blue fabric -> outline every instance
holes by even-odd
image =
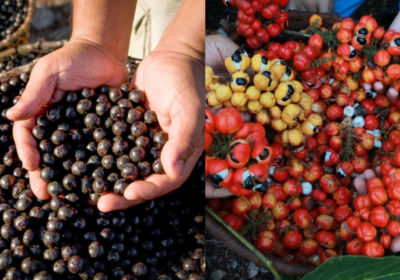
[[[353,15],[361,6],[363,4],[367,1],[365,0],[334,0],[334,7],[333,12],[339,13],[338,14],[342,17],[349,17]]]

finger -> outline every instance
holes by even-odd
[[[39,170],[35,170],[37,171],[30,171],[29,174],[29,179],[31,187],[32,190],[36,197],[42,200],[45,200],[50,198],[50,196],[47,191],[47,186],[48,184],[41,179]]]
[[[234,194],[230,193],[228,189],[224,188],[214,188],[211,183],[210,179],[208,178],[206,181],[206,198],[220,198],[227,197],[232,195]]]
[[[177,110],[178,112],[175,116],[171,116],[171,124],[168,132],[169,134],[169,139],[164,146],[161,155],[161,161],[165,171],[169,178],[176,179],[186,175],[188,176],[194,165],[204,149],[205,145],[204,128],[204,121],[200,121],[201,119],[200,114],[197,112],[201,106],[195,106],[188,110],[187,109]]]
[[[179,187],[184,180],[174,180],[170,179],[167,175],[153,174],[144,181],[136,181],[130,184],[127,188],[124,193],[124,197],[128,200],[132,201],[137,204],[146,201],[151,200],[168,193]]]
[[[144,201],[127,200],[125,197],[116,194],[114,193],[108,193],[108,194],[101,196],[97,204],[98,209],[103,212],[108,212],[118,210],[123,210],[132,207]]]
[[[206,36],[206,57],[205,59],[206,65],[211,67],[215,70],[224,70],[225,66],[224,62],[226,58],[232,55],[232,54],[240,47],[228,38],[219,34],[215,34],[217,35],[212,35]]]
[[[367,194],[368,192],[366,187],[366,183],[365,179],[364,179],[360,177],[356,177],[353,182],[356,189],[359,194]]]
[[[39,153],[37,149],[37,145],[36,141],[32,135],[32,129],[36,124],[35,118],[31,118],[23,121],[18,121],[14,123],[13,132],[13,137],[16,145],[18,157],[22,161],[23,167],[29,171],[35,171],[39,166],[40,161],[40,157]]]
[[[386,94],[389,100],[393,100],[397,99],[397,98],[399,95],[398,91],[395,89],[391,87],[391,88],[388,89],[387,94]]]
[[[398,253],[400,250],[400,236],[398,236],[393,238],[390,246],[390,250],[394,253]]]
[[[365,178],[367,181],[376,177],[376,176],[375,172],[371,169],[366,169],[363,174],[365,175]]]
[[[7,111],[7,118],[13,121],[20,120],[25,120],[34,116],[39,110],[42,107],[48,103],[56,86],[58,68],[57,63],[49,62],[48,56],[40,59],[34,67],[31,74],[30,79],[20,99],[16,105]]]
[[[364,88],[367,92],[368,91],[372,89],[372,85],[367,83],[364,83]]]
[[[378,81],[374,83],[373,86],[374,90],[378,92],[379,93],[383,91],[384,90],[384,86],[382,82]]]

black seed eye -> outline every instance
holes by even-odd
[[[235,157],[233,153],[231,153],[233,152],[229,153],[229,155],[232,161],[236,163],[240,163],[239,162]]]
[[[358,29],[357,34],[363,35],[367,35],[368,33],[368,29],[367,28],[363,28],[359,30]]]
[[[400,46],[400,38],[396,38],[394,41],[394,43],[398,46]]]
[[[288,67],[287,66],[285,74],[288,76],[290,76],[292,74],[292,70]]]
[[[289,93],[281,100],[285,102],[286,101],[290,99],[290,94]]]
[[[268,78],[271,78],[271,72],[269,71],[263,71],[261,74]]]
[[[292,95],[294,92],[295,91],[292,85],[289,84],[288,87],[288,91],[289,95]]]
[[[237,141],[235,142],[230,145],[230,149],[232,150],[233,149],[238,145],[241,144],[239,141]]]
[[[237,77],[236,82],[237,85],[241,85],[245,86],[247,84],[247,80],[244,78],[238,78]]]
[[[238,63],[242,61],[241,55],[237,53],[234,53],[231,57],[233,61]]]
[[[349,58],[355,58],[357,55],[357,51],[354,49],[352,49],[350,53]]]
[[[268,62],[268,58],[264,56],[263,55],[261,59],[263,64],[267,64]]]
[[[270,156],[270,152],[268,148],[266,147],[264,147],[264,149],[263,153],[258,157],[262,160],[264,160]]]
[[[250,176],[249,176],[244,180],[245,188],[245,189],[249,189],[248,190],[252,189],[254,185],[253,186],[253,182]]]
[[[214,188],[220,188],[222,187],[218,184],[224,180],[220,175],[216,174],[214,175],[212,175],[211,178],[211,183]]]
[[[368,41],[364,38],[356,36],[356,40],[361,46],[365,46],[367,42]]]

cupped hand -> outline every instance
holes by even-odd
[[[15,121],[13,133],[18,155],[21,160],[23,165],[29,172],[31,188],[36,196],[40,199],[46,199],[50,197],[47,191],[47,184],[41,180],[38,169],[40,162],[40,156],[37,149],[36,141],[33,137],[31,132],[36,123],[36,116],[43,112],[43,107],[53,104],[61,100],[65,92],[78,90],[84,87],[89,87],[94,88],[103,85],[109,85],[114,87],[118,87],[128,80],[128,73],[125,65],[125,61],[118,60],[114,55],[106,50],[101,46],[87,39],[76,37],[69,42],[66,46],[56,51],[41,58],[34,67],[31,73],[30,79],[21,98],[17,104],[7,112],[7,116],[10,120]]]
[[[141,62],[135,73],[131,83],[137,88],[143,90],[146,95],[146,106],[156,112],[161,128],[169,134],[169,139],[166,143],[161,153],[161,161],[166,174],[152,174],[144,181],[137,181],[130,184],[125,191],[123,197],[110,193],[101,197],[98,203],[99,210],[108,211],[127,208],[145,201],[150,200],[165,194],[177,188],[187,179],[198,159],[204,150],[205,144],[204,125],[204,62],[182,53],[172,51],[154,51]]]

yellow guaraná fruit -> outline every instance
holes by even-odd
[[[216,97],[220,102],[224,102],[231,99],[232,95],[232,91],[230,87],[226,85],[221,85],[216,89],[215,94],[216,92]]]
[[[301,94],[303,92],[304,88],[302,84],[298,81],[297,80],[294,80],[290,82],[294,85],[295,89],[295,92]]]
[[[287,125],[292,127],[293,126],[297,125],[300,120],[301,122],[304,118],[304,113],[303,111],[298,105],[294,104],[289,104],[283,109],[281,118]]]
[[[247,101],[247,99],[245,97],[245,93],[240,93],[234,92],[231,98],[231,103],[236,107],[241,107],[246,105]]]
[[[255,101],[260,99],[261,92],[255,86],[251,86],[246,89],[246,93],[245,95],[247,100]]]
[[[264,125],[269,124],[271,121],[271,119],[266,109],[262,109],[261,111],[256,114],[256,122],[261,124]]]
[[[271,108],[270,107],[269,112],[270,114],[273,119],[280,119],[281,117],[282,112],[280,108],[277,106],[275,106]]]
[[[294,89],[293,86],[289,86],[288,83],[283,82],[279,84],[275,91],[275,95],[276,101],[279,105],[284,106],[285,106],[289,105],[292,101],[291,102],[291,97],[294,93]]]
[[[310,112],[312,108],[313,100],[314,102],[313,98],[306,93],[302,92],[300,96],[301,96],[300,101],[299,100],[298,104],[303,110],[306,113]]]
[[[283,76],[280,80],[281,82],[288,81],[293,81],[295,78],[295,73],[290,67],[286,67],[286,70]]]
[[[252,113],[252,114],[256,114],[261,111],[263,107],[261,105],[259,101],[250,101],[247,103],[248,111]]]
[[[218,109],[222,107],[222,103],[216,98],[216,96],[215,92],[211,91],[212,92],[208,92],[207,96],[206,94],[206,99],[207,105],[216,109]]]
[[[212,82],[214,77],[213,69],[211,67],[207,66],[205,68],[205,86],[208,91],[210,89],[209,86]]]
[[[260,73],[256,74],[254,77],[254,84],[256,88],[262,91],[270,91],[274,90],[277,86],[278,84],[278,80],[274,73],[268,70],[265,70]]]
[[[307,136],[311,136],[316,132],[316,128],[321,125],[322,125],[323,121],[321,117],[317,114],[312,114],[307,117],[307,119],[302,123],[301,128],[302,133]]]
[[[279,59],[275,59],[271,61],[271,72],[273,72],[278,80],[279,80],[284,76],[286,72],[287,64],[284,60]]]
[[[247,84],[249,83],[250,79],[247,73],[240,71],[238,72],[237,72],[232,75],[232,79],[233,79],[230,85],[232,90],[235,92],[245,92]]]
[[[352,75],[348,75],[343,82],[343,84],[347,86],[350,90],[351,91],[353,91],[357,89],[358,87],[359,89],[358,81],[353,79],[353,76]]]
[[[272,120],[271,121],[271,126],[274,130],[279,131],[283,131],[288,127],[286,123],[281,119],[274,119]]]
[[[253,56],[251,60],[251,66],[254,72],[258,73],[263,71],[265,70],[269,70],[271,67],[271,61],[266,57],[261,55],[261,54],[257,54]]]
[[[210,90],[212,91],[216,91],[216,90],[221,84],[217,82],[212,82],[209,86]]]
[[[275,104],[276,102],[274,94],[270,92],[266,92],[262,93],[259,100],[262,106],[266,108],[271,108],[276,105]]]
[[[283,144],[289,145],[287,144],[289,144],[293,146],[297,146],[301,144],[303,141],[303,134],[301,130],[297,128],[293,128],[291,129],[290,129],[283,131],[281,137]]]
[[[246,51],[242,49],[238,49],[229,57],[225,59],[225,66],[228,71],[232,73],[235,73],[239,71],[245,71],[250,65],[251,61]]]

